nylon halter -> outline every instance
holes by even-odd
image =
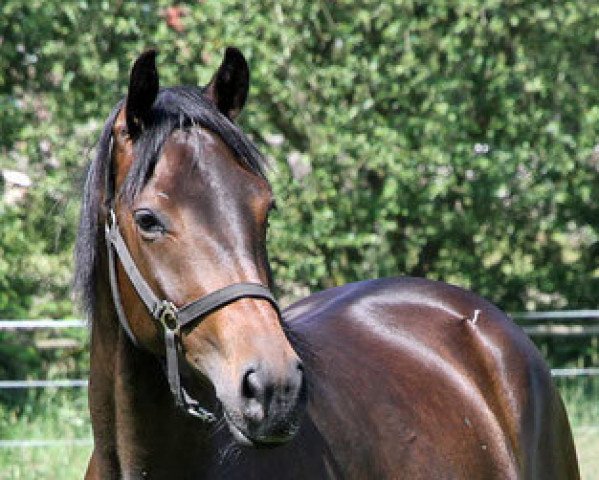
[[[114,305],[121,325],[135,347],[141,347],[132,331],[122,305],[117,281],[115,252],[118,257],[131,283],[152,317],[160,324],[164,332],[166,366],[165,371],[169,385],[177,406],[187,413],[206,422],[216,422],[215,415],[203,407],[187,393],[181,383],[178,361],[181,329],[195,321],[201,322],[206,315],[242,298],[257,298],[269,301],[280,316],[280,309],[271,291],[265,286],[255,283],[236,283],[218,290],[178,308],[170,300],[158,298],[142,276],[130,254],[118,227],[114,211],[112,207],[105,228],[109,268],[109,276]]]

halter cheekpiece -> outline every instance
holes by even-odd
[[[113,208],[110,208],[110,213],[105,225],[105,231],[108,255],[110,285],[116,311],[121,325],[134,345],[140,347],[139,343],[132,331],[123,308],[118,287],[115,253],[118,257],[128,277],[150,314],[162,327],[164,333],[166,349],[165,356],[165,371],[169,385],[177,406],[187,413],[206,422],[213,422],[217,419],[213,413],[200,406],[198,402],[189,395],[181,384],[178,362],[181,329],[193,322],[201,322],[206,315],[242,298],[257,298],[269,301],[280,316],[280,309],[271,291],[265,286],[255,283],[238,283],[227,286],[178,308],[169,300],[159,299],[140,273],[122,237]]]

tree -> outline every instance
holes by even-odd
[[[0,167],[27,171],[36,182],[26,202],[15,207],[0,205],[0,316],[64,316],[72,311],[68,290],[81,179],[103,119],[125,90],[132,59],[148,46],[158,46],[162,82],[205,84],[227,45],[237,45],[247,56],[253,73],[250,100],[241,122],[273,164],[270,175],[280,206],[271,219],[270,248],[275,277],[286,301],[315,290],[359,279],[393,275],[422,275],[471,288],[508,310],[595,307],[599,273],[597,207],[599,91],[596,25],[599,19],[596,2],[498,1],[427,2],[403,1],[318,2],[209,0],[176,4],[165,1],[74,2],[5,0],[0,8],[4,24],[0,37]]]

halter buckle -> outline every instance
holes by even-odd
[[[178,311],[176,307],[171,301],[164,300],[156,307],[154,315],[165,328],[173,331],[177,329],[178,325],[177,318],[178,320]]]
[[[114,211],[114,209],[110,208],[105,224],[105,229],[106,237],[110,239],[112,228],[117,224],[116,215]]]

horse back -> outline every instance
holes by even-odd
[[[411,278],[359,282],[317,293],[289,307],[285,312],[289,337],[304,361],[308,380],[309,402],[307,423],[313,426],[294,443],[306,445],[321,442],[325,448],[327,471],[334,477],[365,478],[449,479],[458,478],[514,478],[579,479],[575,452],[570,429],[563,405],[540,354],[519,327],[492,304],[465,290],[437,282]]]

